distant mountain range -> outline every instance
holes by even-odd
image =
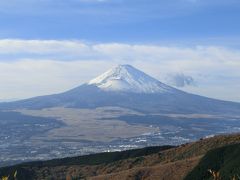
[[[109,70],[103,74],[87,83],[63,93],[45,96],[37,97],[19,101],[3,103],[0,103],[0,109],[4,110],[9,109],[40,109],[54,107],[85,108],[93,108],[107,106],[114,106],[132,109],[135,110],[146,113],[182,113],[180,114],[188,113],[225,114],[233,115],[240,114],[240,103],[231,102],[218,100],[192,94],[176,89],[161,82],[135,68],[129,65],[120,65]]]

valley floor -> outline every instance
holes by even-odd
[[[86,109],[57,107],[42,109],[19,109],[8,111],[0,111],[0,127],[8,127],[1,130],[0,135],[0,167],[12,165],[23,162],[33,161],[84,155],[105,152],[121,151],[152,146],[174,145],[174,146],[195,141],[204,137],[210,137],[214,135],[234,133],[240,131],[240,116],[201,114],[161,114],[145,113],[125,108],[113,107],[105,107]]]

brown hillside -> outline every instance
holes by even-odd
[[[146,179],[153,180],[158,179],[163,180],[170,179],[175,180],[183,179],[186,175],[189,172],[197,165],[202,156],[206,154],[207,151],[220,147],[231,144],[240,143],[240,134],[235,134],[233,135],[223,135],[205,139],[195,142],[187,144],[182,145],[178,147],[166,150],[161,151],[150,155],[133,158],[126,159],[109,163],[94,165],[78,165],[54,166],[44,167],[35,165],[31,167],[27,166],[22,167],[24,170],[33,174],[34,179],[70,179],[74,178],[81,179],[87,179],[98,180],[113,179],[120,180],[128,179],[126,180],[135,179]]]

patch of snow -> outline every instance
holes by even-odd
[[[205,138],[211,138],[215,136],[216,135],[213,134],[205,136]]]
[[[129,65],[118,65],[118,66],[111,69],[96,78],[92,80],[87,84],[91,85],[95,85],[101,89],[108,91],[121,91],[139,93],[160,93],[172,91],[175,89],[171,87],[164,84],[148,75],[141,71]]]

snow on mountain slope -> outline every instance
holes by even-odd
[[[158,93],[169,92],[174,91],[174,88],[171,88],[171,87],[164,84],[157,80],[129,65],[119,65],[109,70],[96,78],[92,80],[87,84],[92,85],[94,85],[103,90],[108,91],[122,91],[126,92],[143,93]]]

